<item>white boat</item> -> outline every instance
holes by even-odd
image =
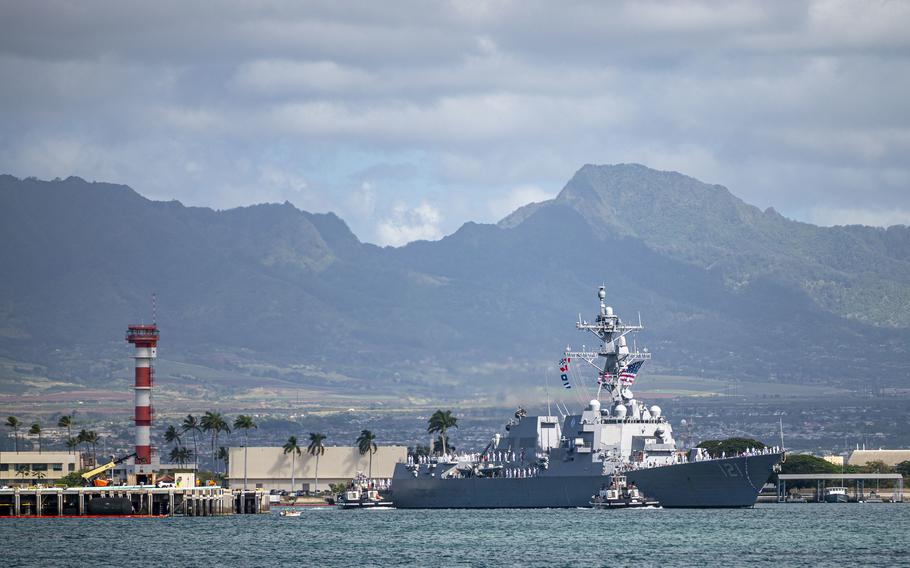
[[[282,510],[279,514],[279,516],[284,517],[300,517],[302,512],[299,510]]]
[[[828,503],[844,503],[848,502],[847,491],[846,487],[830,487],[825,490],[824,501]]]

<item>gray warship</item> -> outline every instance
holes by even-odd
[[[635,398],[632,389],[638,370],[652,355],[627,341],[627,336],[643,330],[640,320],[636,326],[624,323],[605,302],[605,287],[599,287],[600,311],[593,323],[578,318],[577,329],[597,336],[599,349],[574,351],[569,347],[560,363],[563,381],[569,386],[566,371],[570,362],[581,362],[597,371],[597,394],[578,415],[566,411],[556,415],[530,416],[520,408],[506,426],[506,434],[496,434],[480,453],[426,457],[409,456],[407,462],[396,464],[390,489],[395,508],[562,508],[588,507],[594,495],[611,485],[614,475],[634,484],[650,500],[657,500],[663,508],[740,508],[753,506],[764,483],[784,457],[783,448],[754,449],[741,455],[712,458],[698,447],[687,452],[678,450],[670,423],[656,404],[649,407]]]

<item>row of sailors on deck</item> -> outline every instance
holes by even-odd
[[[490,451],[482,454],[475,453],[458,456],[451,454],[446,454],[436,457],[432,457],[424,455],[413,456],[410,453],[407,458],[408,465],[412,465],[416,463],[421,465],[431,463],[454,463],[460,461],[467,461],[475,463],[480,462],[506,462],[525,461],[525,455],[523,450],[519,455],[512,451]]]
[[[777,446],[772,447],[756,448],[749,448],[743,452],[736,454],[732,454],[728,457],[741,457],[760,455],[776,454],[781,452],[781,448]],[[712,457],[706,452],[700,452],[695,455],[695,461],[702,461],[714,459],[718,459],[718,457]],[[722,452],[719,458],[723,459],[727,458],[726,453]]]

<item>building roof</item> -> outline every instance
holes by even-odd
[[[0,463],[43,463],[62,462],[66,463],[73,462],[77,462],[80,457],[78,453],[71,453],[67,451],[21,451],[17,452],[13,451],[4,451],[0,453]]]
[[[361,455],[356,447],[346,447],[326,446],[324,454],[319,457],[319,479],[352,479],[358,472],[369,473],[370,454]],[[291,479],[292,456],[284,453],[282,447],[249,447],[247,457],[247,478],[252,479]],[[391,478],[395,463],[406,461],[407,451],[406,446],[380,446],[372,458],[372,478]],[[302,453],[294,459],[295,476],[298,480],[316,477],[316,457],[306,453],[306,447],[301,447]],[[229,452],[229,462],[228,479],[240,480],[244,477],[244,447],[230,447]]]
[[[825,474],[819,473],[817,474],[779,474],[778,477],[781,480],[852,480],[875,479],[883,480],[890,479],[902,479],[901,474],[864,473],[850,474]]]
[[[880,449],[875,450],[856,450],[852,452],[847,463],[850,465],[864,465],[869,462],[880,461],[892,466],[902,462],[910,460],[910,449],[892,449],[888,450]]]

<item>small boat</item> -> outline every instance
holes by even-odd
[[[808,499],[799,494],[791,494],[786,497],[785,502],[788,503],[806,503]]]
[[[828,503],[848,503],[847,490],[845,487],[830,487],[825,490],[824,501]]]
[[[367,508],[392,507],[393,503],[391,500],[382,496],[379,491],[372,489],[363,489],[355,487],[356,488],[350,488],[343,493],[339,494],[335,499],[336,506],[343,509],[360,509]]]
[[[285,509],[287,510],[282,510],[279,514],[279,516],[284,517],[300,517],[302,512],[298,510],[289,510]]]
[[[590,505],[596,509],[619,508],[650,507],[660,506],[657,500],[648,500],[638,489],[634,483],[628,484],[625,476],[621,475],[614,475],[610,486],[601,489],[598,494],[593,496]]]
[[[883,503],[884,501],[880,495],[875,491],[871,491],[868,496],[867,496],[860,502],[869,503]]]

